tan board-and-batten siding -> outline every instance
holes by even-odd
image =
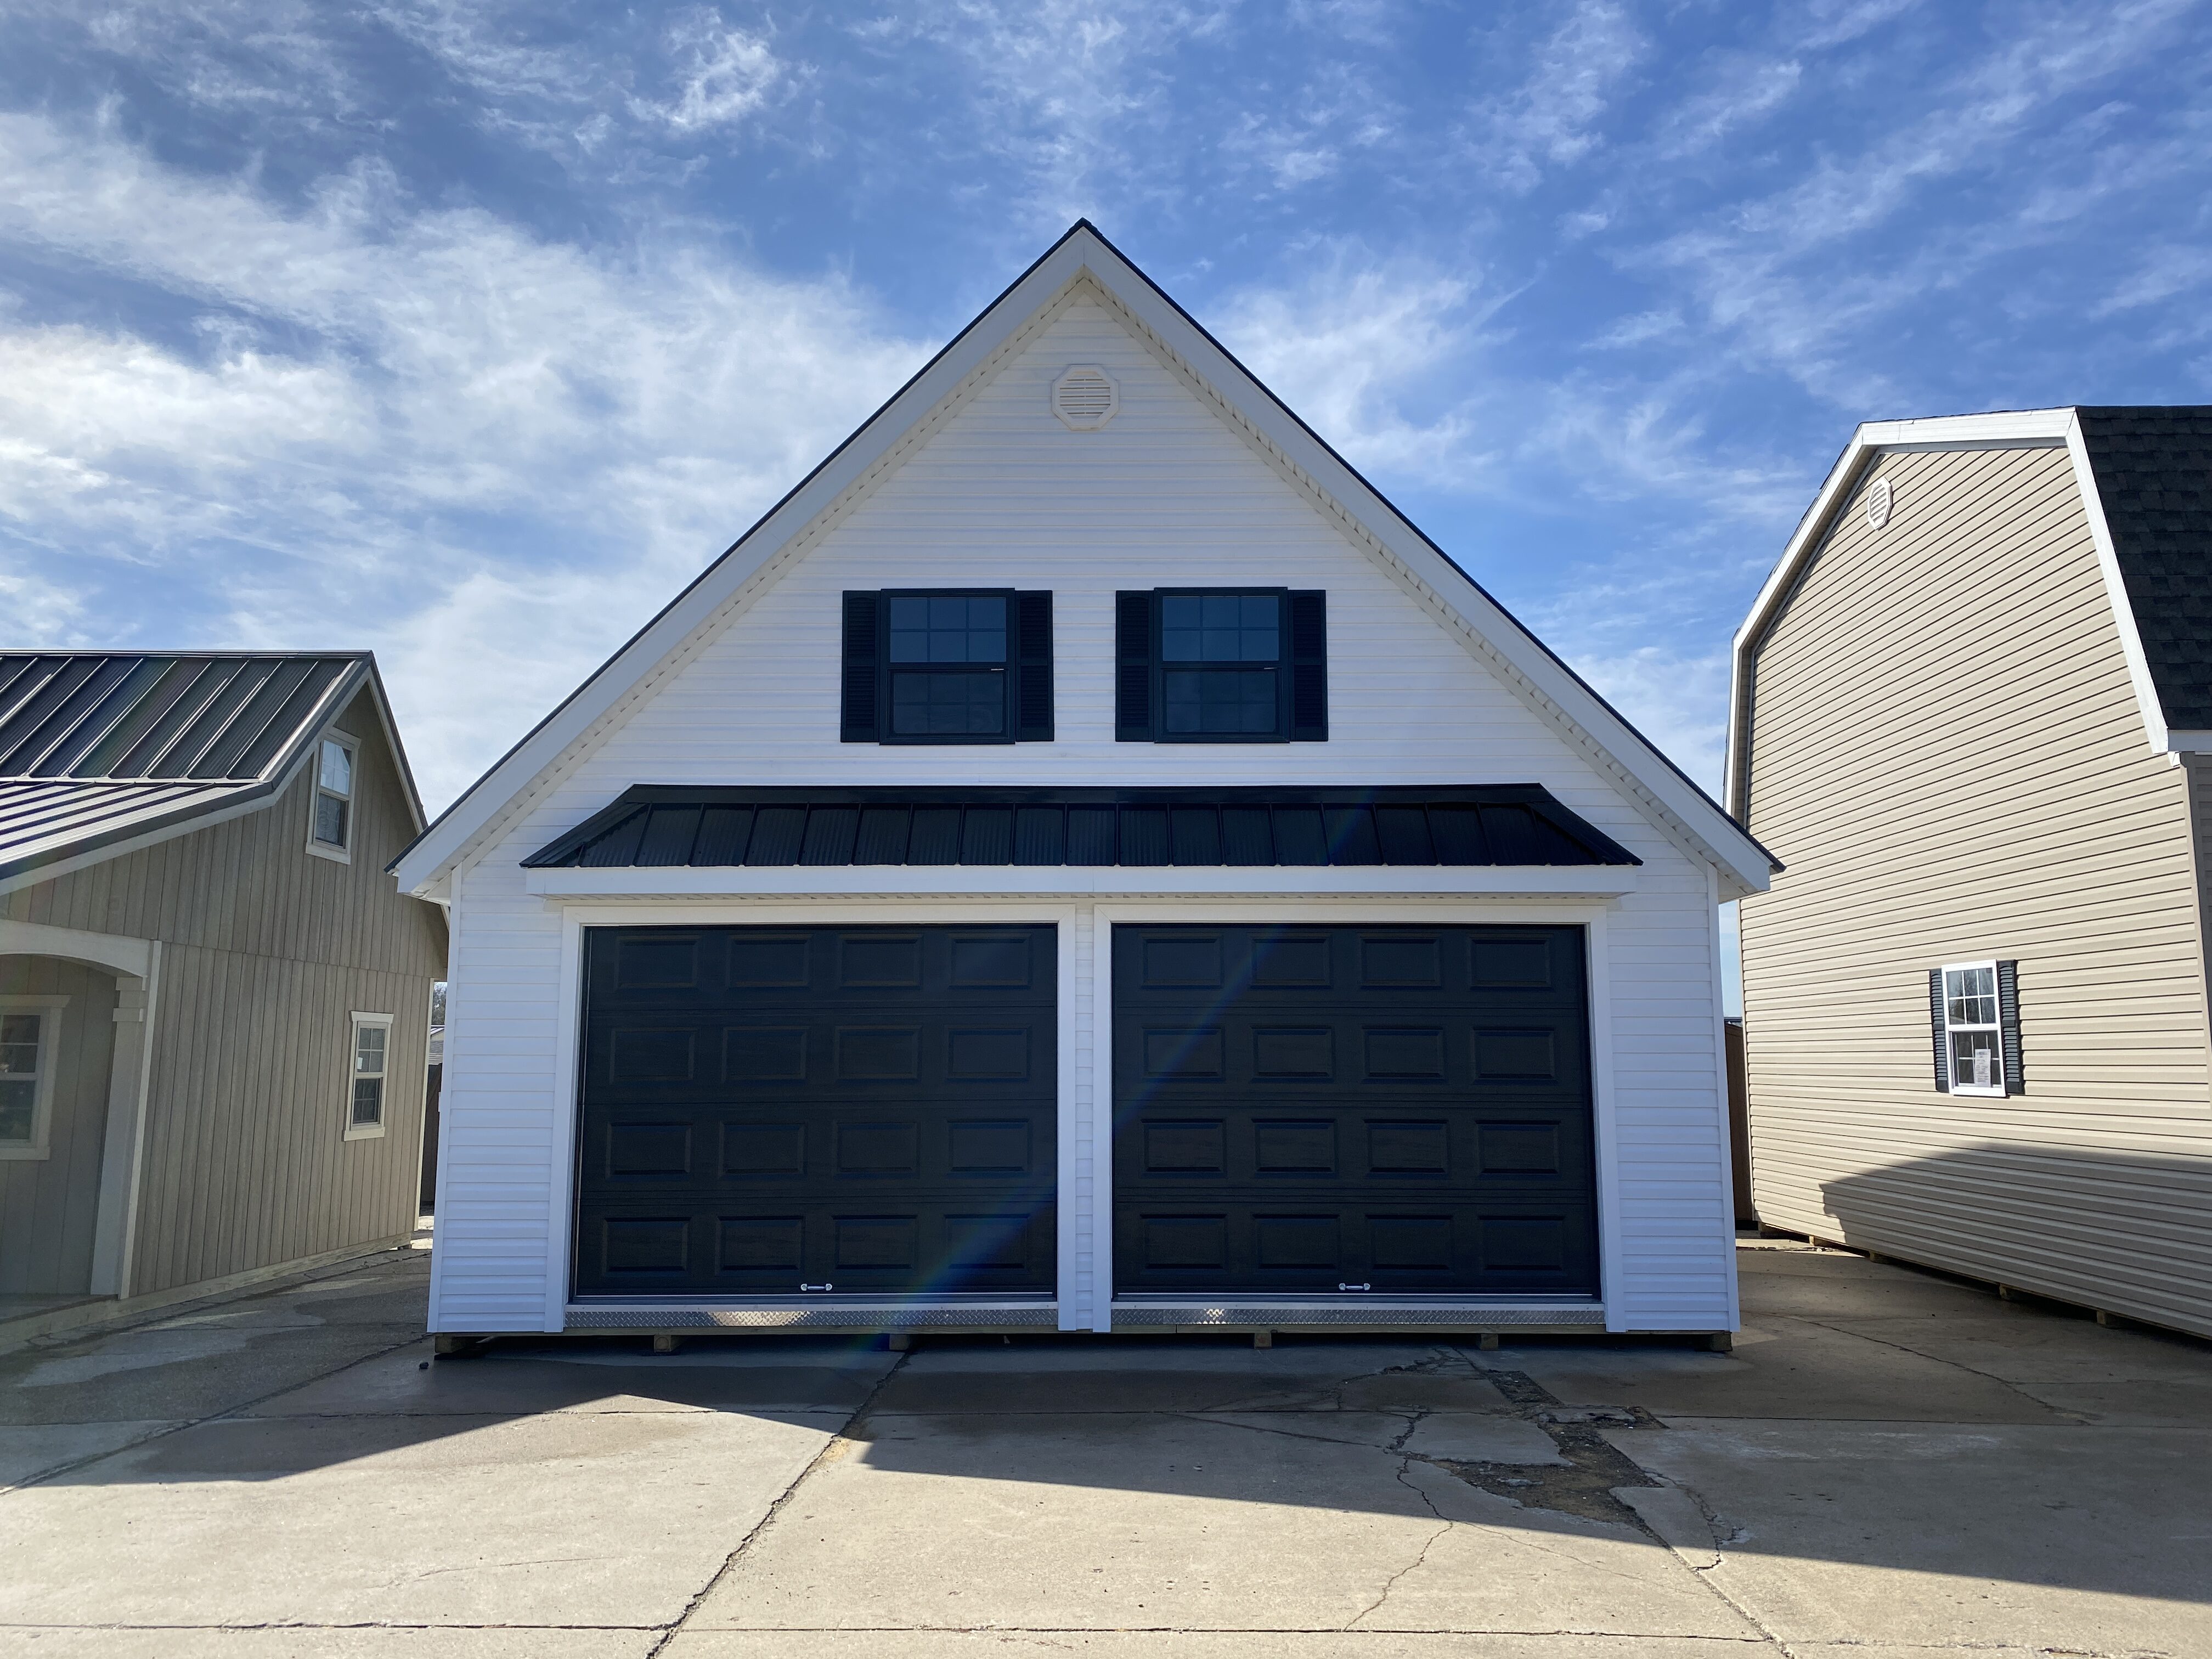
[[[2067,450],[2037,447],[1883,453],[1867,471],[1755,650],[1749,686],[1747,826],[1788,866],[1771,891],[1742,904],[1747,1073],[1757,1206],[1765,1222],[2202,1334],[2212,1334],[2212,1054],[2208,1053],[2203,945],[2188,774],[2150,747]],[[1944,963],[2016,958],[2026,1092],[1997,1099],[1936,1090],[1926,975]],[[1891,482],[1895,506],[1879,530],[1859,508],[1876,478]]]
[[[344,864],[307,853],[310,778],[305,772],[268,807],[0,896],[0,919],[162,941],[131,1293],[143,1296],[407,1234],[417,1213],[430,988],[443,970],[446,927],[436,907],[397,895],[385,867],[414,834],[403,787],[367,691],[335,723],[359,740],[353,860]],[[392,1014],[384,1136],[344,1139],[352,1011]]]

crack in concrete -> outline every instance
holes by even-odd
[[[2040,1400],[2014,1382],[1950,1358],[1925,1352],[1905,1343],[1852,1328],[1848,1325],[1808,1316],[1794,1316],[1804,1323],[1887,1347],[1996,1383],[2041,1411],[2069,1420],[2080,1426],[2096,1426],[2099,1418],[2056,1407]],[[2049,1650],[2055,1654],[2066,1650]]]
[[[1406,1479],[1413,1458],[1402,1456],[1395,1475],[1399,1483],[1415,1493],[1439,1523],[1437,1529],[1425,1540],[1413,1560],[1388,1578],[1374,1601],[1348,1620],[1343,1628],[1348,1632],[1382,1607],[1405,1577],[1425,1565],[1436,1543],[1452,1531],[1455,1523],[1440,1513],[1428,1493]],[[1399,1438],[1401,1443],[1418,1425],[1418,1418]]]
[[[785,1509],[807,1479],[819,1469],[843,1457],[854,1444],[865,1443],[856,1431],[865,1428],[872,1402],[912,1356],[910,1348],[884,1370],[866,1397],[841,1428],[775,1498],[674,1620],[667,1624],[644,1658],[657,1659],[716,1588],[734,1571],[743,1557]]]

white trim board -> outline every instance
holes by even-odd
[[[453,874],[538,799],[799,556],[1002,364],[1078,283],[1088,283],[1194,380],[1228,422],[1286,468],[1352,539],[1401,579],[1522,699],[1563,730],[1657,825],[1722,871],[1730,895],[1765,890],[1772,862],[1726,814],[1465,574],[1091,226],[1081,221],[830,457],[429,826],[392,867],[403,890],[426,897],[443,893]]]

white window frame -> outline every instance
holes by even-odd
[[[53,1091],[63,1012],[70,999],[63,995],[0,995],[0,1012],[35,1012],[41,1015],[39,1063],[35,1080],[32,1136],[27,1141],[0,1141],[0,1161],[38,1161],[49,1159]]]
[[[1978,1097],[2003,1097],[2008,1096],[2002,997],[1995,959],[1944,964],[1942,968],[1944,1013],[1944,1061],[1950,1094]],[[1952,1050],[1954,1032],[1988,1032],[1993,1040],[1993,1083],[1987,1086],[1959,1082]],[[1995,1017],[1990,1023],[1954,1021],[1952,1017],[1951,974],[1976,970],[1986,971],[1990,976],[1990,997]]]
[[[349,865],[358,830],[359,768],[360,741],[349,733],[331,727],[317,738],[308,765],[307,850],[312,855]],[[347,757],[350,788],[342,798],[346,805],[346,837],[343,846],[334,846],[319,840],[316,832],[317,809],[323,794],[337,793],[325,790],[321,782],[323,745],[327,743],[343,749]]]
[[[391,1034],[395,1018],[390,1014],[356,1011],[349,1014],[349,1036],[344,1060],[342,1121],[346,1141],[380,1138],[386,1134],[390,1115],[392,1052]],[[384,1085],[380,1093],[380,1115],[374,1125],[356,1125],[354,1120],[354,1092],[358,1076],[359,1034],[364,1027],[380,1027],[385,1030],[385,1066],[378,1079]]]

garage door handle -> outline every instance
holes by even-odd
[[[799,1288],[802,1292],[830,1291],[835,1288],[832,1283],[816,1285],[802,1283]]]
[[[1337,1287],[1339,1291],[1367,1291],[1372,1289],[1370,1283],[1352,1284],[1340,1283]]]

